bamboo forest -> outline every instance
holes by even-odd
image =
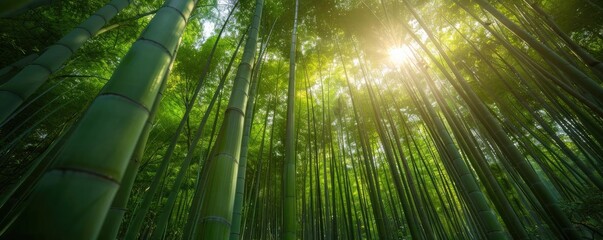
[[[232,239],[603,239],[603,10],[602,0],[107,0],[0,0],[0,239]]]

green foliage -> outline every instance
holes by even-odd
[[[603,192],[597,189],[589,189],[588,193],[580,200],[568,201],[564,202],[562,206],[565,212],[569,214],[570,220],[576,224],[586,232],[589,232],[593,239],[596,239],[601,236],[601,231],[603,228],[603,223],[601,220],[603,216]]]
[[[487,233],[473,202],[483,193],[482,209],[490,209],[509,237],[525,231],[533,239],[551,239],[563,237],[562,217],[551,213],[547,207],[558,204],[572,226],[584,237],[601,238],[603,211],[601,192],[603,131],[601,99],[543,53],[473,1],[326,1],[300,1],[296,65],[295,117],[297,236],[302,239],[406,239],[415,238],[484,239]],[[171,240],[189,237],[201,210],[195,196],[215,196],[222,192],[206,193],[207,188],[220,188],[227,171],[210,173],[220,179],[207,186],[207,176],[212,159],[226,161],[223,155],[210,159],[212,146],[231,148],[238,139],[217,143],[231,93],[236,73],[231,70],[216,106],[207,109],[237,43],[249,27],[255,1],[243,0],[227,25],[204,79],[200,78],[217,37],[217,33],[234,1],[199,2],[184,32],[149,135],[118,237],[122,238],[132,225],[132,218],[154,178],[158,177],[157,191],[142,222],[138,237],[163,236]],[[107,82],[164,1],[136,1],[111,21],[35,92],[8,122],[0,124],[0,227],[4,228],[20,210],[20,204],[63,146],[61,135],[71,136],[96,95],[108,91]],[[249,140],[241,232],[244,239],[282,239],[283,175],[285,148],[287,81],[294,1],[266,1],[256,47],[268,47],[261,63],[253,56],[250,64],[259,81]],[[599,76],[529,3],[537,2],[565,34],[595,58],[603,59],[603,13],[597,1],[507,1],[489,1],[503,16],[600,87]],[[42,52],[107,1],[58,1],[0,20],[0,66],[7,66],[29,54]],[[208,110],[210,115],[197,147],[189,150],[202,117]],[[164,234],[156,232],[158,218],[167,207],[171,210]],[[390,50],[401,47],[410,49],[402,62],[393,62]],[[189,104],[193,108],[177,141],[173,136]],[[176,146],[162,176],[157,175],[170,143]],[[142,69],[118,84],[130,84],[144,69],[138,61],[132,65]],[[234,99],[243,106],[247,95],[235,87]],[[106,131],[119,139],[137,126],[118,132]],[[173,189],[178,174],[185,176],[179,189]],[[173,206],[164,207],[171,193],[176,193]],[[525,179],[526,170],[517,165],[533,169],[534,177]],[[180,170],[181,160],[191,158],[190,166]],[[555,198],[550,203],[542,200],[542,192]],[[200,95],[193,100],[194,88],[202,85]],[[233,69],[241,64],[241,53],[236,56]],[[119,106],[110,105],[107,112],[117,111]],[[107,139],[92,139],[99,144]]]

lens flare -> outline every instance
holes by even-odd
[[[388,49],[388,53],[390,61],[394,64],[397,65],[403,64],[407,62],[412,58],[413,54],[413,53],[409,47],[405,45],[399,47],[395,47]]]

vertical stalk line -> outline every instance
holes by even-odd
[[[344,72],[344,77],[345,75],[347,89],[352,103],[352,107],[354,114],[354,118],[358,127],[358,133],[360,141],[362,155],[363,159],[361,160],[364,164],[365,176],[368,181],[368,187],[370,202],[376,222],[377,232],[380,239],[388,239],[388,233],[385,225],[384,211],[383,211],[379,195],[379,181],[374,176],[372,164],[373,159],[370,153],[370,145],[366,142],[368,142],[365,129],[364,122],[360,119],[358,107],[356,103],[356,97],[353,91],[352,85],[349,78],[346,66],[340,51],[339,52]],[[419,236],[418,234],[412,236]]]
[[[288,240],[292,240],[297,238],[297,220],[296,197],[296,155],[295,142],[296,138],[295,133],[296,126],[295,125],[295,85],[296,83],[295,78],[296,70],[295,72],[296,49],[297,29],[298,3],[299,0],[295,0],[295,11],[291,42],[289,61],[289,81],[288,86],[287,109],[286,135],[285,138],[285,164],[283,170],[283,215],[282,238]]]
[[[112,0],[71,31],[54,44],[49,47],[38,57],[26,66],[9,80],[0,86],[0,123],[7,121],[12,114],[24,103],[26,99],[35,93],[37,89],[45,83],[50,75],[55,72],[87,41],[91,38],[105,25],[123,9],[130,4],[131,0]]]
[[[599,60],[594,57],[575,42],[556,24],[552,17],[548,14],[539,6],[537,2],[530,0],[523,0],[526,4],[530,6],[542,19],[546,23],[567,45],[587,66],[591,68],[594,74],[599,78],[599,82],[603,80],[603,63]]]
[[[212,127],[210,135],[209,133],[210,138],[207,144],[206,150],[206,154],[199,157],[199,161],[198,163],[201,167],[198,171],[196,181],[194,187],[194,193],[189,209],[186,223],[184,227],[183,239],[191,239],[194,234],[195,230],[195,223],[199,216],[199,208],[201,204],[203,193],[203,191],[198,191],[199,186],[204,182],[204,179],[202,178],[207,170],[206,166],[208,161],[210,152],[209,151],[215,142],[213,141],[216,134],[217,125],[221,114],[223,97],[225,95],[220,90],[218,98],[218,103],[212,122]],[[224,74],[223,77],[227,77]]]
[[[370,100],[373,112],[373,115],[378,134],[388,162],[391,175],[392,175],[397,195],[398,195],[401,201],[408,202],[403,191],[402,181],[399,170],[398,170],[391,144],[387,137],[386,131],[383,120],[376,97],[374,92],[374,88],[371,83],[371,79],[369,79],[363,71]],[[435,236],[431,227],[424,214],[419,214],[420,218],[420,221],[415,223],[421,223],[422,231],[426,239],[434,239]],[[415,201],[416,206],[421,206],[421,201]],[[421,240],[422,235],[412,236]],[[410,207],[406,207],[409,214]]]
[[[441,71],[469,106],[472,112],[480,121],[485,126],[485,130],[490,134],[507,158],[513,168],[519,172],[522,178],[533,192],[539,202],[546,210],[554,224],[553,228],[557,229],[564,233],[568,238],[579,238],[580,234],[575,229],[572,225],[569,220],[561,210],[557,199],[546,186],[540,177],[531,167],[526,159],[516,147],[489,111],[486,105],[480,101],[478,97],[473,90],[469,87],[464,78],[457,69],[443,49],[439,42],[425,24],[414,11],[406,1],[405,2],[419,23],[423,28],[454,75],[454,79],[441,63],[437,62],[435,57],[425,45],[413,33],[411,35]],[[403,23],[404,28],[410,31],[410,27]]]
[[[207,239],[228,239],[230,234],[232,215],[236,186],[236,182],[243,130],[243,125],[248,95],[252,63],[256,50],[256,46],[263,6],[263,0],[257,0],[253,18],[242,59],[238,69],[230,98],[216,143],[212,149],[207,168],[206,182],[199,186],[205,192],[201,206],[201,214],[197,223],[198,227],[196,238]]]
[[[158,12],[142,34],[139,40],[135,42],[97,98],[93,101],[72,134],[67,140],[57,157],[56,164],[42,176],[24,210],[8,232],[8,237],[16,239],[30,238],[47,239],[93,239],[97,237],[115,195],[150,114],[149,110],[154,103],[176,51],[179,40],[195,4],[193,0],[173,0],[167,2]]]
[[[402,164],[398,163],[399,172],[404,174],[406,181],[403,181],[408,197],[409,206],[406,211],[405,209],[406,215],[413,215],[411,218],[415,219],[414,222],[419,222],[414,215],[418,215],[422,226],[425,230],[431,232],[428,235],[428,239],[435,237],[431,225],[437,225],[430,222],[427,215],[426,209],[422,200],[418,196],[418,191],[412,176],[408,161],[403,151],[402,145],[400,141],[400,136],[394,122],[389,109],[384,109],[387,119],[387,120],[391,125],[391,133],[393,136],[395,145],[398,150],[398,154],[397,155]],[[378,91],[380,102],[385,102],[385,100],[380,92]],[[394,98],[394,106],[397,105]],[[402,122],[406,120],[401,118]],[[416,212],[412,210],[416,208]],[[410,225],[413,222],[409,222]],[[399,166],[402,165],[402,168]]]
[[[569,157],[600,190],[603,185],[598,177],[593,174],[593,169],[588,167],[572,152],[570,150],[555,134],[549,125],[544,122],[544,119],[537,113],[536,109],[532,109],[532,107],[523,100],[521,95],[517,92],[517,88],[512,87],[510,81],[506,78],[488,61],[484,61],[487,65],[503,83],[512,94],[516,97],[521,105],[525,107],[538,122],[540,122],[545,131],[547,131],[552,138],[558,145],[567,157]],[[464,35],[455,27],[451,25],[465,40],[472,48],[477,55],[484,60],[487,59],[481,51]],[[501,57],[501,61],[516,74],[525,85],[529,86],[520,74],[516,72],[514,68],[506,61]],[[534,98],[546,108],[547,104],[539,97]],[[580,110],[580,107],[574,107],[573,110]],[[542,85],[539,80],[535,84]],[[549,97],[552,101],[556,98],[553,97]],[[581,129],[580,125],[575,125],[576,127]],[[432,84],[432,80],[427,82]],[[545,87],[552,87],[547,85]],[[572,171],[571,167],[569,170]],[[535,89],[531,91],[536,91]],[[497,98],[496,100],[500,102]]]
[[[441,139],[444,152],[449,155],[449,164],[458,176],[458,183],[466,194],[461,194],[466,198],[470,208],[475,208],[475,215],[486,229],[486,236],[490,239],[507,239],[502,227],[498,221],[494,212],[489,206],[484,195],[479,187],[478,182],[472,174],[467,164],[460,154],[451,136],[446,129],[443,122],[436,113],[431,104],[424,91],[420,90],[415,86],[415,91],[419,93],[420,98],[424,104],[425,113],[424,118],[430,118],[433,125],[431,126],[434,130],[434,139],[439,138]],[[410,86],[407,90],[411,91]]]
[[[545,45],[530,35],[530,34],[506,17],[485,0],[475,0],[476,3],[493,16],[507,28],[536,50],[541,56],[550,61],[557,67],[567,75],[572,77],[573,81],[585,91],[589,92],[595,98],[599,105],[603,102],[603,88],[595,81],[581,71],[570,63],[561,57]],[[597,61],[593,63],[589,63],[589,66],[596,67],[602,63]]]
[[[188,121],[191,112],[205,81],[210,69],[211,63],[219,42],[229,20],[238,5],[238,1],[233,7],[222,26],[205,64],[202,69],[202,71],[189,102],[184,105],[186,105],[185,112],[178,126],[173,135],[172,141],[166,150],[166,152],[163,156],[161,163],[150,186],[148,191],[145,192],[141,206],[134,213],[130,225],[127,230],[125,238],[128,239],[135,239],[143,226],[145,217],[149,209],[161,182],[168,169],[169,162],[174,152],[182,131]]]
[[[246,113],[243,125],[243,135],[241,145],[240,157],[237,176],[235,197],[233,211],[230,239],[232,240],[236,240],[240,239],[242,235],[241,232],[243,212],[246,172],[247,168],[248,152],[250,136],[251,131],[255,114],[255,103],[258,86],[260,82],[259,74],[263,65],[263,58],[269,42],[274,25],[274,23],[270,31],[266,40],[262,44],[264,48],[260,47],[260,51],[252,72],[249,98],[247,100]]]
[[[232,65],[242,43],[243,37],[242,37],[232,55],[224,73],[223,73],[218,85],[198,126],[188,150],[184,161],[182,161],[179,171],[174,183],[172,185],[172,189],[168,198],[168,200],[161,211],[157,223],[157,228],[153,231],[152,239],[161,239],[163,236],[165,231],[177,197],[180,191],[180,187],[184,180],[185,175],[194,155],[194,152],[202,137],[204,132],[205,126],[209,118],[214,105],[225,84],[227,78],[230,72]],[[230,17],[238,5],[238,1],[233,7],[224,24],[220,33],[222,33]],[[218,37],[213,49],[217,46],[219,38]],[[191,104],[194,102],[194,98]]]
[[[255,105],[256,95],[259,88],[260,79],[262,79],[262,71],[266,57],[265,53],[269,45],[273,30],[277,20],[275,20],[265,40],[260,44],[260,52],[258,55],[251,78],[252,83],[250,97],[248,100],[246,112],[252,113],[245,117],[244,128],[241,150],[241,154],[239,168],[237,175],[237,182],[236,191],[233,214],[233,223],[231,227],[231,240],[244,238],[248,235],[253,236],[253,231],[256,227],[252,225],[250,233],[245,232],[246,227],[250,219],[252,220],[251,224],[255,225],[259,191],[262,174],[263,158],[262,159],[269,113],[267,109],[265,113],[259,151],[258,161],[255,173],[249,185],[254,187],[252,192],[245,198],[247,167],[249,139],[256,108]],[[270,106],[270,101],[267,102],[268,106]],[[247,213],[251,209],[251,214]],[[245,217],[244,221],[240,220]]]
[[[127,210],[127,206],[133,185],[135,181],[150,133],[153,127],[153,122],[157,113],[157,110],[163,97],[163,93],[166,87],[170,71],[168,69],[165,74],[157,97],[150,110],[150,114],[136,145],[123,177],[121,184],[113,200],[98,237],[98,239],[116,239],[124,216]],[[171,70],[175,59],[175,57],[171,59],[169,69]]]

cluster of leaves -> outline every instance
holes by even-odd
[[[348,207],[370,220],[356,222],[361,237],[375,236],[381,220],[396,230],[391,235],[402,239],[410,235],[409,225],[404,223],[398,202],[403,200],[394,193],[391,173],[377,125],[387,121],[385,134],[393,135],[393,128],[403,133],[401,139],[405,146],[395,151],[411,153],[412,176],[421,188],[421,197],[429,206],[430,219],[440,224],[449,237],[467,237],[454,228],[460,223],[476,229],[474,219],[440,217],[468,212],[462,189],[442,163],[444,157],[429,121],[422,114],[425,104],[431,105],[437,90],[443,92],[448,105],[477,141],[476,146],[483,153],[494,176],[531,232],[543,238],[552,237],[551,231],[537,222],[543,219],[529,215],[532,207],[525,204],[513,171],[504,166],[500,150],[484,132],[469,106],[437,69],[436,62],[445,63],[441,55],[431,59],[418,52],[421,59],[411,61],[432,74],[439,88],[426,91],[431,100],[417,101],[402,81],[412,82],[416,89],[430,89],[427,77],[401,76],[388,60],[388,48],[407,44],[420,52],[418,45],[412,45],[414,34],[425,43],[426,49],[436,53],[436,48],[409,9],[399,1],[317,1],[305,1],[300,8],[297,85],[298,196],[312,202],[299,211],[304,216],[316,216],[316,220],[304,218],[304,235],[311,226],[320,225],[321,233],[330,227],[335,234],[343,234],[344,230],[326,222],[349,218],[344,211]],[[517,76],[534,77],[519,61],[504,61],[515,57],[485,27],[491,27],[508,38],[509,44],[525,51],[534,63],[546,65],[546,61],[488,15],[479,15],[481,23],[467,14],[458,4],[447,1],[408,1],[444,45],[446,51],[479,98],[499,120],[538,171],[552,188],[559,188],[559,179],[573,181],[581,178],[566,173],[570,167],[549,169],[564,152],[542,132],[543,124],[560,134],[571,152],[582,151],[564,132],[555,115],[533,113],[547,110],[532,95],[539,85],[516,80]],[[193,104],[193,110],[178,141],[162,186],[163,192],[154,200],[155,206],[164,205],[178,171],[189,171],[181,190],[173,220],[181,224],[195,192],[199,175],[215,135],[216,128],[229,96],[232,80],[228,81],[222,94],[219,106],[213,108],[200,145],[193,153],[193,163],[189,169],[179,169],[178,165],[186,156],[195,132],[221,77],[239,39],[246,30],[254,0],[241,1],[239,9],[228,24],[209,67],[205,68],[219,28],[233,3],[220,1],[198,6],[183,36],[133,191],[129,209],[136,209],[153,178],[187,106]],[[41,90],[49,89],[0,130],[5,158],[17,160],[1,164],[4,176],[0,186],[10,186],[26,168],[28,162],[40,155],[72,126],[107,80],[162,2],[149,0],[135,2],[108,25],[103,32],[88,43]],[[292,1],[266,1],[260,38],[269,41],[264,63],[257,65],[259,85],[249,150],[246,208],[248,221],[247,235],[260,238],[279,236],[278,225],[281,220],[278,210],[282,203],[280,183],[282,176],[286,113],[287,65],[293,14]],[[29,11],[18,17],[0,20],[0,66],[8,65],[26,55],[41,52],[105,2],[88,0],[83,4],[60,1],[55,4]],[[603,57],[603,13],[587,1],[540,1],[561,27],[596,57]],[[566,205],[565,209],[573,221],[595,232],[603,228],[598,220],[603,210],[601,195],[596,191]],[[496,6],[512,19],[529,27],[540,26],[543,22],[521,2],[508,0]],[[536,37],[563,51],[567,50],[559,39],[547,40],[549,29],[536,29],[546,33]],[[147,215],[145,233],[152,232],[159,207],[154,207]],[[329,206],[325,192],[343,203],[346,190],[354,197],[349,206],[337,203]],[[167,234],[171,238],[181,238],[183,225],[171,224]],[[373,219],[369,209],[373,204],[379,206],[386,216],[378,220]],[[395,120],[376,119],[375,111],[400,116]],[[194,89],[201,83],[203,87],[198,98],[192,99]],[[384,202],[376,201],[371,191],[383,193]],[[129,211],[122,226],[122,234],[126,231],[131,215]],[[568,191],[584,192],[584,186],[570,186]],[[531,153],[550,162],[539,165]],[[379,101],[367,91],[372,87],[379,94]],[[373,153],[373,159],[363,159],[364,151]],[[370,178],[382,184],[378,187],[368,184]],[[350,186],[345,188],[333,183],[335,179]],[[375,169],[361,165],[370,160]],[[453,124],[447,122],[446,129],[452,132]],[[445,106],[435,107],[441,115]],[[209,72],[204,79],[199,79],[204,71]]]

